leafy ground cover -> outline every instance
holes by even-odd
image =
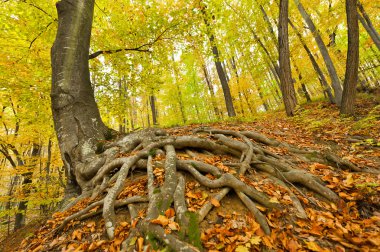
[[[233,192],[220,201],[215,197],[220,189],[211,189],[202,185],[190,175],[186,175],[185,197],[189,213],[189,221],[187,241],[196,247],[212,251],[377,251],[380,244],[380,174],[355,171],[346,166],[333,165],[334,161],[323,162],[311,153],[296,153],[283,146],[261,146],[267,150],[297,165],[298,169],[304,170],[320,178],[326,186],[338,195],[343,201],[332,202],[293,183],[273,183],[273,179],[270,175],[254,170],[240,177],[241,181],[270,197],[269,202],[284,205],[282,209],[271,209],[260,205],[256,206],[264,215],[270,230],[270,235]],[[226,122],[203,125],[192,125],[167,129],[170,134],[176,136],[192,135],[194,129],[208,127],[238,132],[243,130],[258,132],[272,139],[295,146],[303,150],[313,150],[323,153],[327,151],[355,164],[358,169],[378,169],[380,165],[380,108],[375,106],[371,100],[360,99],[356,118],[340,118],[336,107],[325,102],[313,103],[302,106],[294,118],[285,118],[282,111],[258,117],[252,122]],[[119,251],[123,242],[146,215],[146,204],[141,204],[135,209],[120,208],[116,211],[118,223],[113,240],[108,240],[104,231],[105,222],[99,215],[100,206],[94,207],[86,214],[68,222],[62,227],[63,220],[87,207],[94,202],[87,197],[65,212],[57,212],[31,235],[32,226],[27,228],[29,236],[21,242],[20,235],[15,234],[3,243],[3,251]],[[145,174],[136,169],[117,198],[121,200],[133,197],[145,197],[148,193],[147,186],[148,180]],[[214,166],[227,173],[235,173],[226,163],[232,164],[229,156],[223,155],[197,155],[194,159],[191,152],[176,155],[179,160],[195,159]],[[172,207],[150,222],[162,227],[166,234],[177,233],[181,236],[181,228],[176,218],[177,213]],[[169,250],[157,237],[149,234],[142,236],[137,235],[128,240],[128,245],[141,252],[149,246],[150,251],[160,249]],[[192,225],[197,222],[195,212],[209,203],[214,207],[199,225]],[[164,169],[156,167],[154,171],[156,185],[163,185],[165,176]],[[304,212],[293,206],[294,196],[299,200]],[[164,158],[157,154],[154,159],[158,162]],[[212,174],[206,174],[209,179],[216,179]],[[63,228],[60,232],[55,232],[58,226]],[[131,210],[136,211],[131,220]],[[15,249],[17,243],[21,243],[19,248]]]

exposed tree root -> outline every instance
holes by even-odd
[[[71,221],[86,218],[102,213],[108,238],[112,240],[118,224],[116,220],[115,209],[128,206],[131,218],[132,226],[127,237],[122,245],[122,251],[131,251],[136,246],[134,242],[135,237],[153,236],[160,241],[163,246],[168,246],[177,251],[200,251],[187,240],[189,223],[195,220],[190,218],[185,196],[187,177],[190,176],[201,185],[207,188],[218,190],[211,197],[196,213],[198,223],[202,222],[215,205],[215,201],[220,202],[230,191],[234,191],[260,225],[264,233],[269,235],[271,231],[263,211],[287,208],[277,202],[273,202],[269,196],[246,183],[247,179],[245,172],[254,177],[256,172],[264,172],[271,181],[286,190],[300,218],[308,218],[300,201],[290,188],[301,186],[324,197],[328,201],[335,203],[342,201],[338,195],[330,189],[326,187],[321,179],[298,168],[296,164],[265,148],[265,146],[281,146],[298,155],[314,153],[308,150],[301,150],[293,146],[270,139],[263,135],[256,132],[223,130],[215,129],[196,129],[193,136],[168,136],[166,132],[160,129],[150,129],[128,135],[115,142],[104,145],[103,152],[87,166],[83,166],[81,177],[89,179],[82,183],[84,195],[88,197],[92,195],[90,199],[91,204],[85,208],[65,218],[62,222],[53,232],[61,231]],[[147,171],[147,185],[146,192],[140,192],[139,196],[120,198],[127,179],[135,168]],[[168,231],[166,225],[155,221],[161,215],[165,215],[170,208],[175,208],[175,219],[181,229]],[[345,161],[331,154],[318,153],[321,157],[336,164],[339,169],[343,165],[349,169],[356,171],[363,171],[353,164]],[[223,168],[206,160],[215,155],[224,155],[229,157],[229,161],[223,163]],[[149,202],[145,217],[137,214],[135,204],[141,202]],[[160,182],[154,174],[156,168],[164,169],[164,180]]]

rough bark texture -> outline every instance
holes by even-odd
[[[345,77],[344,86],[341,109],[340,110],[341,114],[345,114],[354,115],[354,106],[356,90],[356,87],[358,80],[359,50],[359,34],[357,6],[357,0],[346,0],[346,13],[347,17],[348,37],[348,46]]]
[[[295,110],[297,103],[294,87],[291,76],[290,59],[289,51],[288,34],[288,7],[289,3],[288,0],[280,0],[279,25],[279,34],[278,38],[279,44],[279,62],[280,64],[279,75],[281,83],[281,89],[286,112],[288,116],[294,116]]]
[[[299,0],[294,0],[297,7],[308,27],[312,33],[319,49],[325,62],[330,78],[332,82],[332,86],[334,90],[335,97],[335,101],[338,106],[340,106],[342,97],[342,90],[341,83],[338,76],[337,72],[330,56],[326,47],[326,46],[323,41],[309,14],[308,14]]]
[[[83,178],[77,172],[77,168],[80,163],[91,161],[95,152],[95,147],[98,140],[104,139],[107,129],[101,119],[94,97],[94,93],[91,86],[88,62],[89,48],[93,14],[94,0],[83,1],[85,0],[75,1],[63,0],[57,3],[58,19],[58,29],[55,41],[51,51],[52,69],[52,88],[51,93],[53,117],[62,157],[67,172],[68,184],[74,186],[78,183],[82,183]]]

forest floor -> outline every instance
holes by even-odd
[[[196,226],[190,231],[196,234],[194,244],[200,244],[208,251],[379,251],[380,243],[380,175],[338,169],[323,163],[306,161],[282,147],[265,147],[270,151],[296,163],[299,169],[303,169],[322,179],[326,185],[342,198],[345,202],[343,206],[329,202],[309,191],[289,186],[294,194],[300,199],[307,215],[307,219],[299,218],[291,209],[268,211],[263,207],[257,206],[264,212],[271,231],[271,235],[265,235],[262,229],[251,214],[234,194],[230,193],[219,202],[211,198],[215,190],[205,188],[187,175],[186,192],[186,200],[190,211],[196,211],[209,201],[215,206],[198,228]],[[207,126],[215,129],[255,131],[282,142],[305,149],[322,151],[329,150],[362,168],[367,167],[378,169],[380,165],[380,106],[375,104],[375,100],[359,98],[355,119],[340,117],[337,107],[326,102],[318,102],[302,105],[294,118],[287,118],[282,111],[259,115],[251,122],[223,122],[204,125],[191,125],[166,129],[171,135],[191,135],[194,128]],[[72,221],[66,227],[65,231],[57,236],[50,234],[51,227],[61,222],[65,217],[86,207],[88,203],[85,199],[66,212],[54,214],[52,219],[42,226],[28,226],[25,232],[12,234],[0,244],[0,251],[119,251],[120,244],[127,236],[131,226],[128,220],[128,211],[120,209],[116,213],[120,219],[119,226],[116,230],[114,240],[108,241],[104,233],[104,221],[97,216],[81,221]],[[252,172],[245,177],[245,182],[270,196],[272,202],[279,202],[285,205],[290,205],[291,201],[285,189],[268,181],[265,176]],[[123,192],[129,196],[138,195],[146,191],[146,176],[136,172],[135,176],[130,179]],[[166,216],[155,223],[164,227],[168,233],[177,231],[176,223],[172,221],[173,213],[165,212]],[[223,169],[223,156],[216,156],[212,159],[202,160]],[[140,237],[135,240],[137,250],[142,251],[144,238]],[[163,171],[157,168],[154,172],[157,180],[163,180]],[[29,237],[23,241],[27,232]],[[179,154],[186,158],[186,154]],[[141,210],[139,215],[145,214]]]

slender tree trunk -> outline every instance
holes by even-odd
[[[209,22],[207,18],[206,7],[206,5],[202,3],[202,5],[203,5],[201,9],[204,19],[205,24],[207,29],[208,37],[212,48],[212,52],[214,57],[214,60],[218,75],[222,88],[224,96],[226,108],[228,113],[228,117],[232,117],[236,116],[236,115],[231,94],[229,85],[228,84],[227,76],[223,68],[223,67],[222,63],[220,59],[220,55],[218,47],[216,46],[214,34],[212,33],[211,28]]]
[[[289,23],[295,32],[307,54],[313,66],[313,67],[317,74],[320,82],[325,93],[327,93],[329,100],[331,103],[335,103],[335,100],[332,94],[331,89],[324,75],[322,70],[319,66],[311,51],[306,44],[302,36],[298,30],[290,20],[289,19]]]
[[[359,0],[358,2],[358,8],[360,12],[358,15],[359,20],[370,36],[379,50],[380,50],[380,36],[379,34],[374,27],[368,15],[364,9]]]
[[[359,51],[359,34],[358,21],[357,4],[357,0],[346,0],[347,30],[348,28],[348,46],[346,66],[346,71],[345,75],[344,88],[342,100],[342,105],[340,111],[341,114],[345,114],[354,115],[354,108],[356,89],[358,78]]]
[[[286,112],[288,116],[292,116],[295,114],[295,110],[297,103],[297,101],[293,83],[292,83],[290,63],[289,49],[288,36],[288,7],[289,3],[288,0],[280,0],[279,25],[278,32],[279,30],[279,35],[278,39],[279,43],[279,53],[280,73],[279,75],[281,83],[281,89]]]
[[[304,95],[307,102],[311,102],[312,101],[309,93],[307,90],[306,86],[303,81],[302,79],[303,79],[302,75],[299,69],[295,63],[294,60],[292,61],[295,68],[296,72],[298,76],[299,82],[300,80],[303,95]]]
[[[232,67],[236,80],[236,82],[238,90],[239,103],[240,107],[240,112],[243,117],[245,117],[245,113],[243,103],[243,97],[241,88],[240,83],[238,71],[236,64],[236,62],[234,57],[233,55],[230,61]]]
[[[153,125],[158,125],[157,118],[156,101],[156,99],[154,95],[152,95],[148,98],[150,99],[150,104],[152,116]]]
[[[39,145],[35,144],[33,144],[33,146],[31,156],[31,160],[28,161],[24,164],[26,167],[27,172],[22,173],[23,180],[21,184],[22,189],[22,193],[24,197],[28,196],[30,192],[30,187],[29,187],[32,182],[32,178],[33,170],[36,165],[36,160],[34,159],[40,155],[40,151],[41,149]],[[26,218],[26,214],[28,199],[23,199],[25,200],[20,201],[18,207],[17,211],[18,211],[15,216],[15,221],[14,230],[18,230],[19,229],[25,225]]]
[[[215,94],[210,78],[208,71],[205,65],[203,65],[203,72],[205,77],[206,83],[210,92],[211,100],[212,105],[214,110],[215,115],[219,120],[221,117],[220,112],[216,103],[216,99]]]
[[[94,5],[94,0],[80,0],[76,1],[62,0],[56,4],[58,13],[58,28],[56,38],[51,51],[52,75],[52,87],[51,92],[52,110],[55,128],[57,135],[63,161],[65,165],[68,181],[67,194],[80,192],[80,188],[77,184],[82,184],[83,180],[78,164],[85,162],[95,156],[96,143],[100,140],[104,139],[109,129],[104,124],[100,117],[99,111],[94,96],[94,92],[91,85],[88,60]]]
[[[210,42],[212,46],[212,50],[214,57],[215,64],[217,71],[219,79],[220,80],[224,96],[227,112],[229,117],[233,117],[236,116],[231,94],[227,79],[226,74],[223,69],[223,67],[220,60],[219,51],[216,45],[214,45],[214,37],[212,34],[209,38]]]
[[[294,0],[296,5],[297,5],[298,9],[313,35],[324,60],[331,80],[332,82],[332,86],[334,90],[335,97],[335,101],[338,106],[340,106],[342,97],[342,90],[341,83],[338,76],[337,72],[329,54],[325,44],[324,43],[310,16],[306,11],[303,6],[300,2],[299,0]]]

